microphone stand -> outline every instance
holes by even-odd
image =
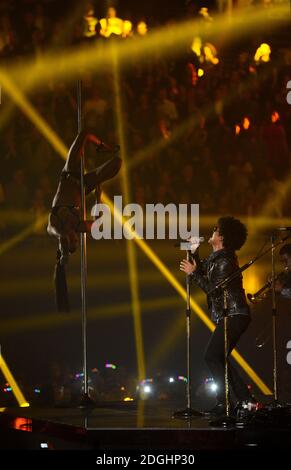
[[[274,398],[274,402],[275,406],[278,405],[278,399],[277,376],[277,319],[276,321],[277,313],[277,306],[275,288],[275,261],[274,257],[275,245],[275,237],[272,233],[271,238],[271,248],[272,246],[271,254],[271,258],[272,272],[271,276],[272,280],[272,326],[273,350],[273,378]]]
[[[199,417],[203,416],[203,414],[197,411],[192,408],[191,383],[191,308],[190,301],[191,297],[190,286],[190,275],[186,275],[186,294],[187,292],[186,301],[186,327],[187,349],[187,377],[186,398],[187,406],[185,409],[174,412],[173,417],[174,418],[184,419],[188,420],[192,418]],[[191,261],[191,250],[187,249],[187,261]]]
[[[273,381],[274,397],[273,401],[269,406],[270,410],[278,408],[282,408],[285,406],[279,402],[278,395],[278,372],[277,349],[277,304],[275,288],[275,277],[276,279],[275,270],[275,261],[274,256],[275,246],[275,237],[273,233],[271,236],[272,256],[271,260],[272,268],[271,279],[272,277],[272,285],[271,289],[272,295],[272,333],[273,355]]]
[[[271,412],[274,410],[279,409],[290,414],[290,405],[280,403],[278,396],[278,372],[277,349],[277,304],[275,288],[275,281],[276,277],[275,272],[275,259],[274,254],[276,245],[275,242],[276,237],[273,233],[271,236],[271,260],[272,270],[271,275],[272,283],[271,287],[272,297],[272,333],[273,355],[273,388],[274,392],[273,397],[273,401],[267,406],[267,410]],[[285,237],[286,239],[289,237]],[[275,418],[276,421],[276,415]]]

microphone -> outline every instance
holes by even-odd
[[[192,252],[192,248],[194,245],[194,252],[199,246],[199,245],[205,241],[205,238],[203,237],[191,237],[188,239],[179,239],[175,242],[174,246],[176,247],[180,247],[183,250],[191,250]]]
[[[291,231],[291,227],[280,227],[278,228],[274,229],[277,231]]]

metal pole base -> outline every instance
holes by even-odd
[[[83,394],[81,398],[80,402],[78,406],[78,408],[86,409],[90,408],[94,408],[96,405],[96,403],[87,395],[89,394]]]
[[[179,419],[183,419],[187,420],[188,419],[202,417],[203,415],[203,414],[191,408],[185,408],[187,409],[177,411],[173,413],[173,418]]]
[[[221,416],[214,420],[209,422],[210,426],[219,427],[233,427],[236,423],[237,419],[235,417],[231,416],[223,415],[225,416]]]

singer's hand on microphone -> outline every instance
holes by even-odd
[[[190,249],[192,254],[194,254],[199,246],[200,246],[201,240],[198,238],[193,236],[188,239],[188,241],[190,244]],[[202,239],[203,241],[203,238]]]
[[[190,261],[189,261],[185,259],[180,262],[180,270],[184,272],[189,275],[193,273],[196,270],[197,266],[195,261],[193,260],[192,264]]]

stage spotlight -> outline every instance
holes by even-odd
[[[89,38],[96,36],[97,33],[96,28],[98,24],[98,19],[96,18],[94,8],[90,5],[87,10],[83,18],[84,18],[84,29],[83,36]]]
[[[270,61],[271,49],[271,47],[266,43],[262,43],[257,49],[255,55],[254,54],[254,59],[256,63],[265,63]]]
[[[149,379],[145,379],[139,383],[139,386],[137,387],[137,391],[140,399],[142,400],[146,400],[152,396],[154,389],[152,383],[153,385],[153,379],[151,378]]]
[[[148,31],[148,27],[145,21],[140,21],[137,25],[137,32],[140,36],[144,36],[146,35]]]
[[[107,363],[106,365],[105,363],[105,368],[110,369],[116,370],[117,368],[117,366],[116,365]]]
[[[242,123],[244,130],[248,130],[250,126],[250,119],[248,117],[244,117],[243,120],[243,125]]]
[[[216,66],[219,62],[219,60],[217,56],[217,51],[215,47],[212,43],[208,42],[203,46],[203,50],[205,59],[206,62],[211,63]]]
[[[184,376],[178,376],[178,380],[181,381],[185,382],[186,384],[187,382],[187,378]]]
[[[218,388],[218,385],[215,383],[213,378],[211,376],[210,378],[206,378],[204,384],[205,382],[205,392],[211,394],[216,392]]]
[[[216,383],[212,383],[214,384],[211,384],[210,389],[211,391],[216,392],[218,388],[217,384]]]
[[[80,379],[84,377],[84,373],[76,373],[75,376],[75,380],[76,380]]]
[[[271,117],[271,122],[274,123],[278,122],[280,120],[280,116],[278,112],[277,111],[273,111]]]

